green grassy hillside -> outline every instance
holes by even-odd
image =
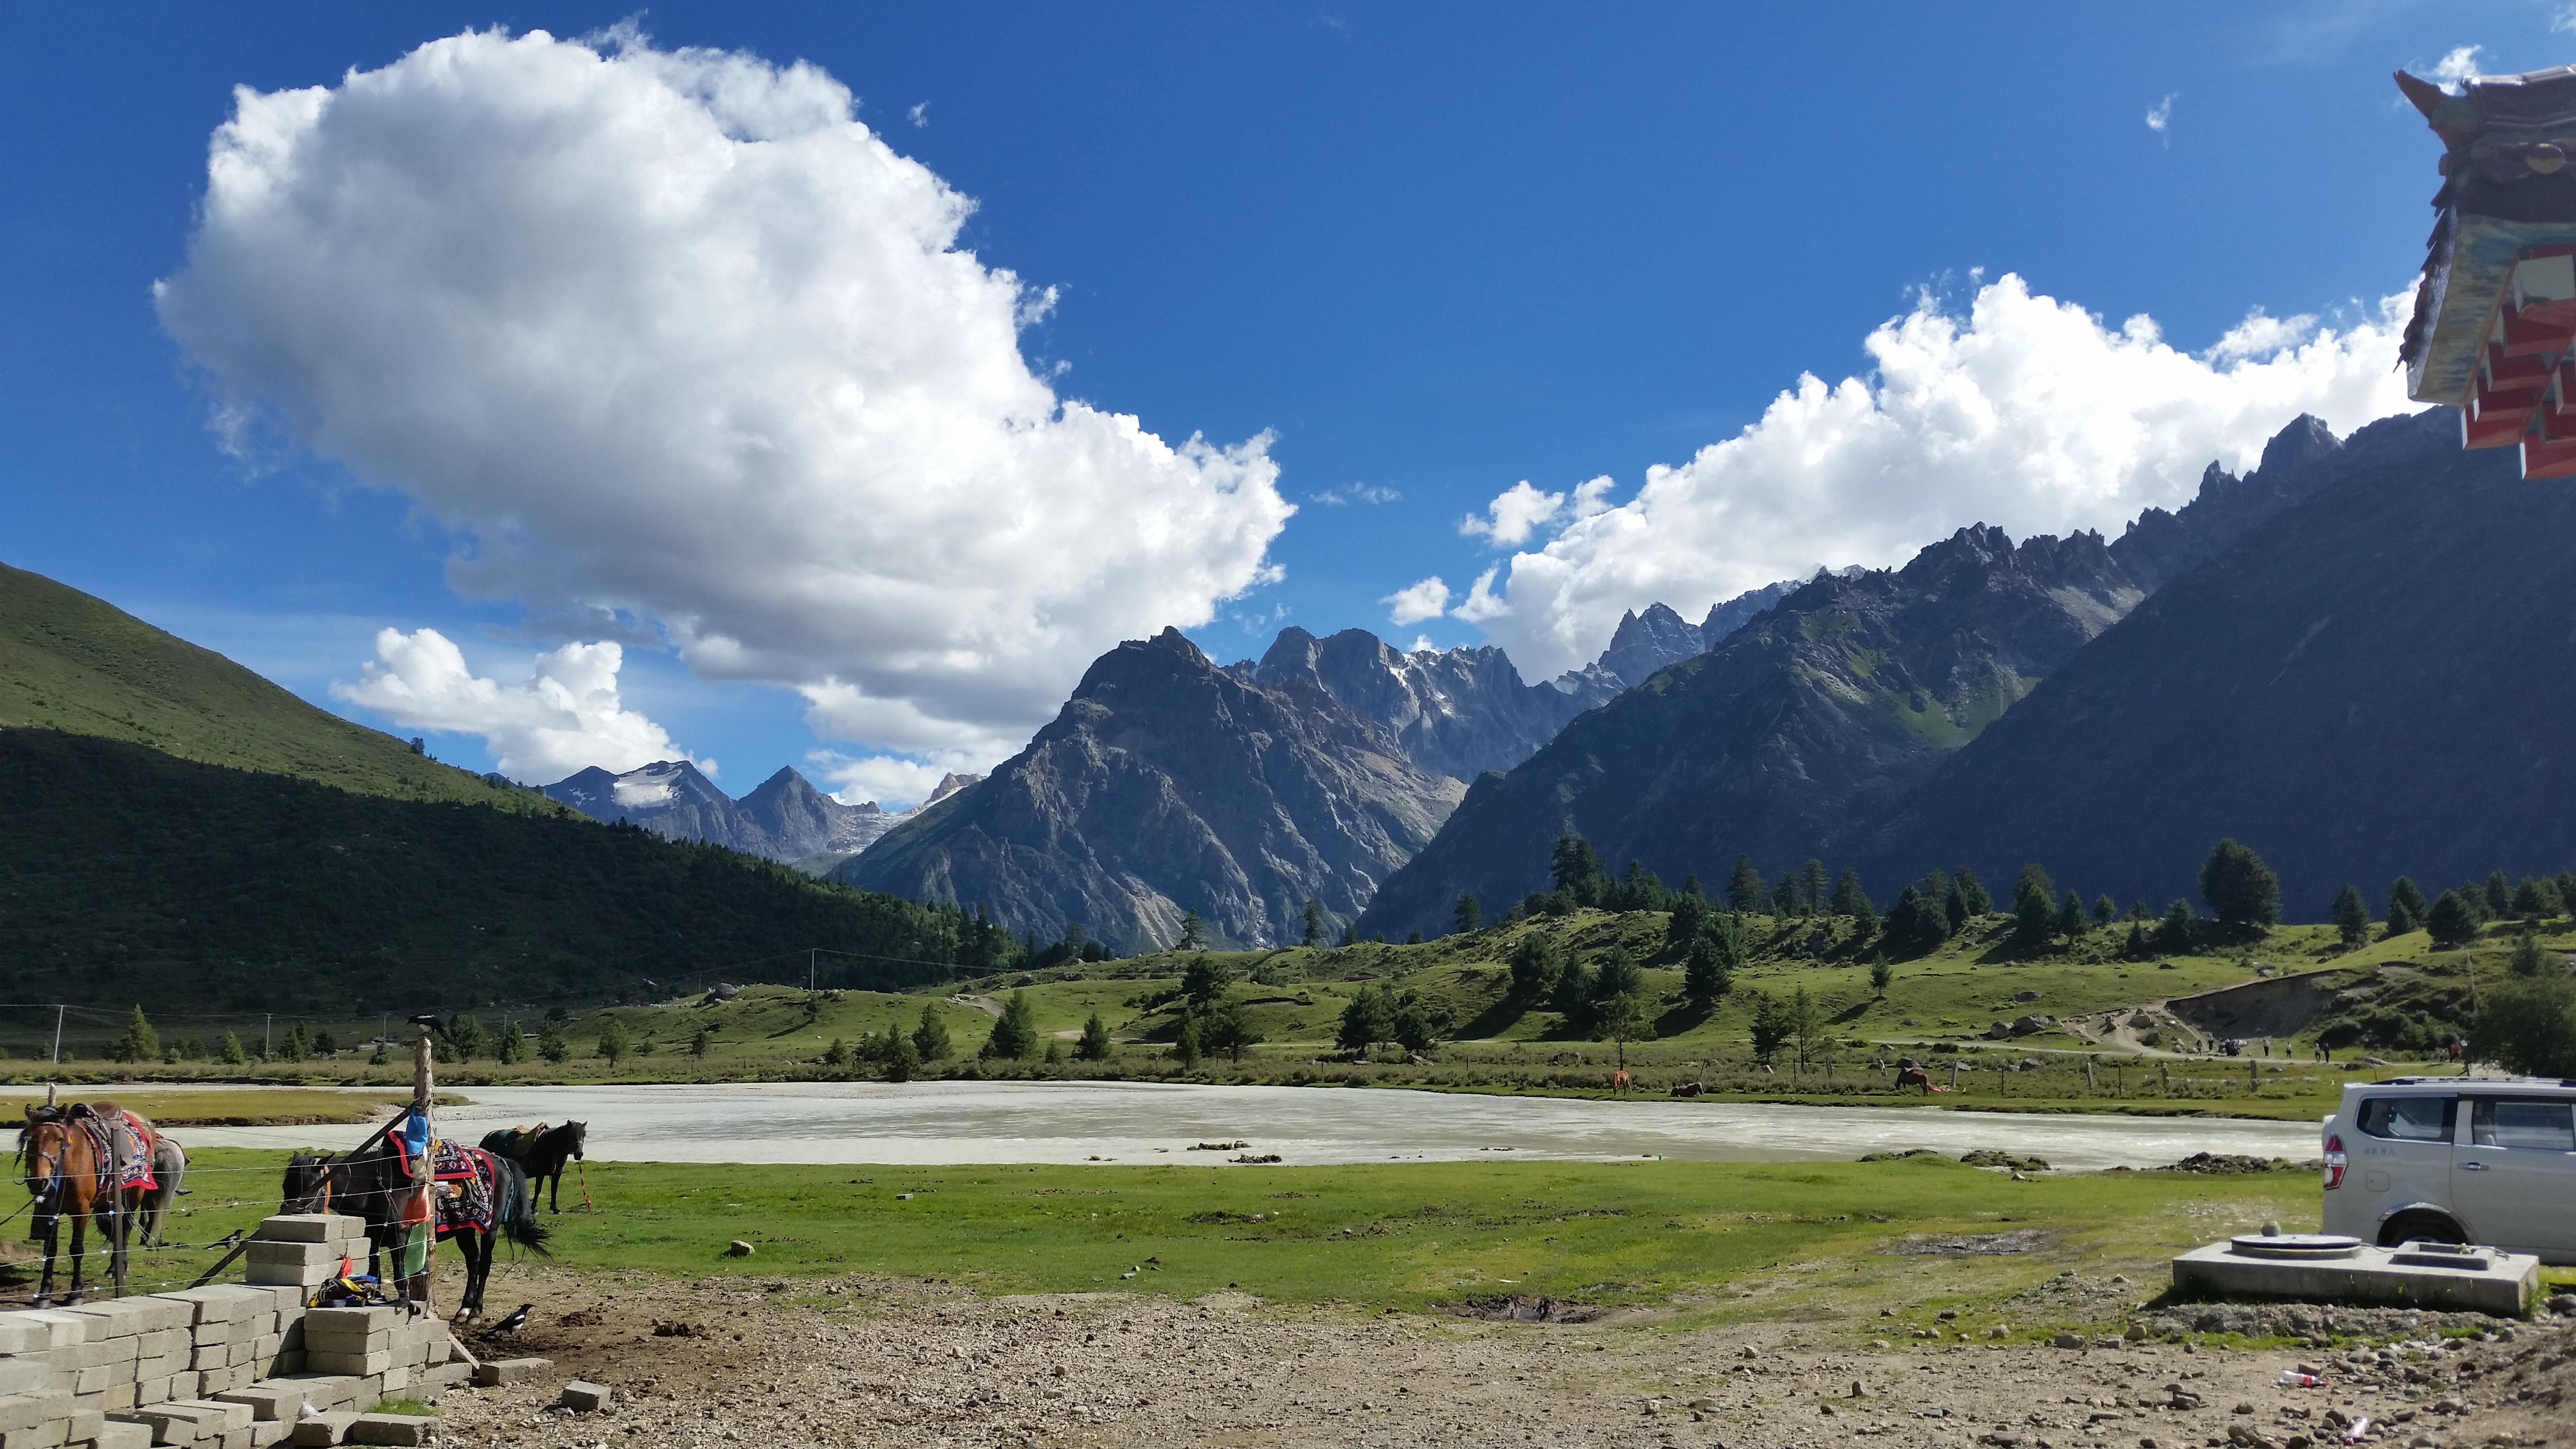
[[[35,574],[0,564],[0,727],[33,727],[139,743],[185,760],[298,777],[358,792],[401,799],[466,801],[533,814],[559,814],[563,808],[531,792],[493,787],[477,775],[413,754],[407,743],[320,710],[228,659],[168,634],[92,596]]]

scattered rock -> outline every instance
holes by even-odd
[[[755,1250],[752,1244],[744,1240],[732,1240],[726,1249],[727,1256],[736,1257],[745,1257],[752,1256]]]
[[[2043,1159],[2033,1156],[2021,1156],[1993,1149],[1978,1149],[1965,1154],[1959,1159],[1965,1165],[1983,1168],[2005,1169],[2027,1172],[2048,1170],[2049,1164]]]
[[[2085,1346],[2085,1342],[2081,1335],[2071,1332],[2060,1332],[2050,1339],[2051,1346],[2062,1349],[2079,1349]]]

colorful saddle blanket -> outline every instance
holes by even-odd
[[[102,1165],[101,1180],[107,1178],[106,1164],[117,1163],[122,1188],[155,1191],[159,1187],[152,1168],[156,1136],[150,1127],[134,1113],[118,1109],[125,1132],[112,1135],[110,1119],[91,1111],[72,1119],[86,1133],[91,1141],[94,1160]]]
[[[432,1203],[437,1236],[443,1239],[458,1231],[473,1231],[488,1235],[495,1230],[496,1210],[493,1185],[499,1175],[488,1152],[442,1138],[432,1143],[433,1180]],[[408,1166],[409,1156],[400,1133],[388,1138]]]

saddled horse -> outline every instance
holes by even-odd
[[[454,1238],[467,1259],[468,1278],[456,1317],[469,1321],[480,1316],[497,1238],[505,1236],[516,1245],[544,1255],[547,1230],[534,1220],[533,1199],[526,1176],[514,1161],[456,1143],[437,1144],[436,1188],[433,1197],[435,1236],[439,1242]],[[416,1188],[409,1159],[395,1141],[386,1138],[345,1160],[298,1153],[288,1161],[281,1198],[285,1211],[328,1211],[365,1218],[370,1246],[369,1271],[382,1280],[381,1255],[400,1248],[408,1232],[401,1218]]]
[[[535,1188],[547,1192],[550,1211],[560,1212],[559,1199],[560,1181],[568,1161],[583,1161],[586,1139],[586,1123],[570,1121],[551,1128],[542,1123],[534,1129],[500,1129],[486,1135],[480,1143],[482,1149],[517,1162]]]
[[[30,1234],[45,1243],[45,1261],[35,1305],[51,1304],[61,1221],[67,1216],[72,1223],[71,1270],[65,1303],[78,1303],[83,1299],[88,1231],[94,1224],[110,1247],[110,1278],[121,1275],[136,1226],[141,1225],[141,1241],[149,1242],[159,1231],[159,1211],[176,1192],[176,1177],[165,1195],[151,1174],[162,1160],[163,1139],[148,1121],[107,1102],[61,1106],[28,1106],[17,1149],[35,1210]]]
[[[1926,1096],[1946,1089],[1932,1083],[1927,1071],[1911,1058],[1899,1059],[1897,1073],[1894,1083],[1895,1090],[1902,1092],[1909,1089],[1920,1089]]]

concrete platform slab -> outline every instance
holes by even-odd
[[[2416,1242],[2389,1249],[2352,1241],[2253,1236],[2204,1246],[2171,1260],[2175,1291],[2186,1297],[2281,1300],[2386,1305],[2526,1318],[2533,1312],[2539,1293],[2539,1259],[2486,1248]]]

